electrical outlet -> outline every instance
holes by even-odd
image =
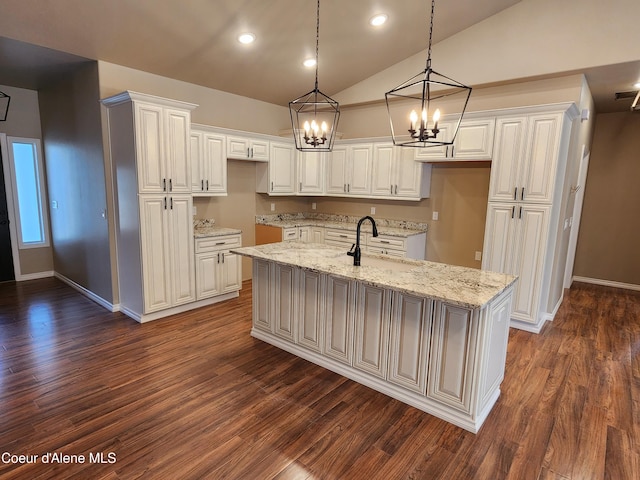
[[[480,251],[476,251],[475,254],[475,260],[477,261],[481,261],[482,259],[482,252]]]
[[[375,215],[376,211],[376,207],[371,207],[370,212],[371,215]]]
[[[439,218],[439,212],[435,211],[432,214],[432,220],[437,221]]]
[[[316,210],[317,205],[314,201],[311,206],[312,208],[312,210]]]
[[[271,204],[270,208],[272,212],[275,211],[276,208],[275,203],[271,203]]]
[[[197,208],[198,207],[194,206],[192,208],[192,215],[195,216],[197,215]]]

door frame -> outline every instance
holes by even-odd
[[[0,146],[4,172],[5,172],[4,178],[9,220],[9,225],[14,271],[14,276],[16,281],[21,280],[22,276],[20,265],[20,259],[18,245],[18,240],[16,228],[17,223],[16,221],[13,189],[10,172],[9,157],[7,138],[6,133],[0,133]]]

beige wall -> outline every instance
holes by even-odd
[[[38,92],[30,90],[1,85],[0,90],[11,97],[7,120],[0,123],[0,133],[4,133],[8,136],[42,139],[42,135],[40,123],[40,111],[38,103]],[[53,256],[51,247],[33,248],[18,250],[18,261],[19,271],[15,272],[16,276],[21,275],[36,275],[40,273],[48,273],[53,271]],[[8,180],[8,172],[5,172],[6,180]],[[47,197],[45,184],[45,202]]]
[[[99,99],[97,63],[92,62],[39,92],[45,154],[47,165],[47,180],[50,201],[57,201],[58,209],[50,209],[51,226],[54,249],[54,265],[55,271],[90,291],[108,303],[114,303],[108,224],[105,215],[107,211],[105,171],[102,137],[101,113]]]
[[[640,235],[640,189],[637,184],[640,177],[640,163],[639,159],[640,145],[640,113],[623,112],[597,115],[587,180],[575,262],[574,275],[584,277],[640,286],[640,256],[637,251]]]

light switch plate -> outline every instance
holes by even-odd
[[[439,212],[435,211],[432,214],[432,220],[437,221],[439,218]]]

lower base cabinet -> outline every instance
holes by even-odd
[[[253,259],[253,336],[468,430],[474,433],[478,431],[499,396],[506,358],[512,290],[508,289],[481,308],[466,308],[429,298],[424,298],[355,281],[264,260]]]
[[[229,251],[230,248],[241,246],[241,235],[229,235],[225,236],[199,238],[195,239],[196,279],[196,299],[200,300],[240,290],[242,286],[241,257]]]

